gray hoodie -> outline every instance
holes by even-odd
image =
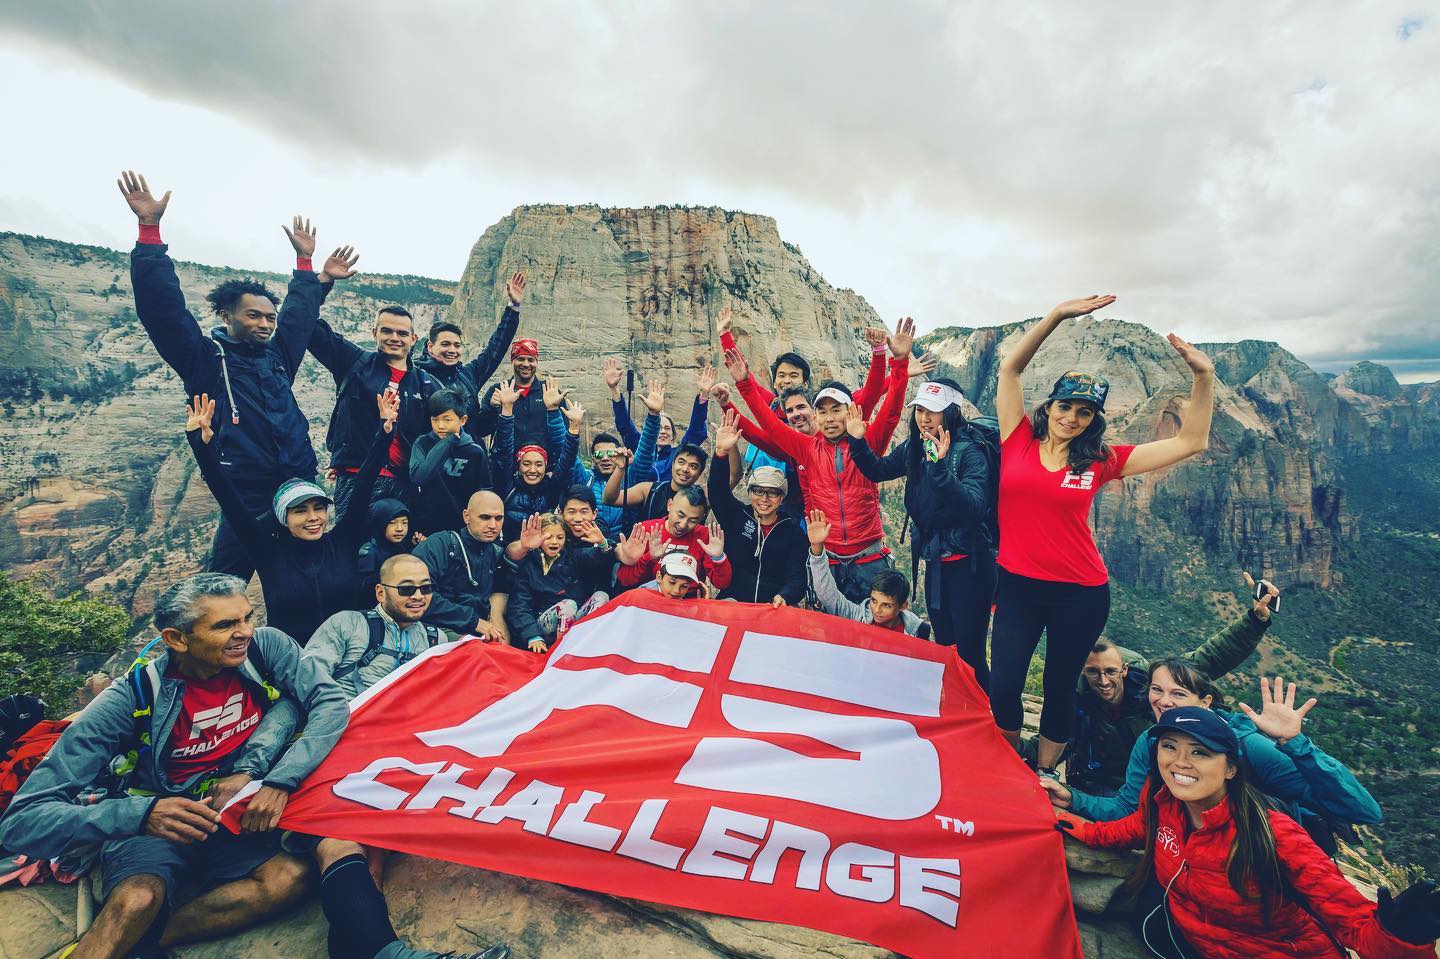
[[[811,585],[821,611],[833,615],[850,620],[868,624],[874,622],[869,603],[856,603],[850,600],[838,589],[829,565],[828,557],[824,554],[817,556],[807,549],[806,554],[809,566]],[[924,621],[921,617],[907,609],[902,612],[905,633],[912,636],[917,634]]]
[[[132,776],[131,786],[153,795],[124,795],[88,805],[76,804],[76,797],[104,775],[112,759],[134,748],[136,696],[131,683],[122,679],[111,684],[84,709],[18,791],[0,823],[0,848],[36,858],[76,857],[103,841],[142,834],[146,816],[159,796],[184,795],[189,784],[171,784],[163,766],[184,693],[184,678],[167,674],[168,650],[150,664],[161,681],[148,723],[152,747]],[[229,771],[245,773],[279,787],[292,790],[327,756],[348,723],[348,703],[339,688],[317,664],[302,659],[296,642],[279,629],[259,627],[253,641],[269,682],[283,695],[241,749]],[[307,719],[301,736],[287,746],[297,708]],[[243,667],[242,676],[253,682]]]

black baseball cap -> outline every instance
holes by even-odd
[[[1167,732],[1174,732],[1192,737],[1211,750],[1234,756],[1239,754],[1238,738],[1228,724],[1213,710],[1196,706],[1180,706],[1165,711],[1157,722],[1149,731],[1149,736],[1154,739]]]

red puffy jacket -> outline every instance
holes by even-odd
[[[1168,887],[1169,910],[1178,928],[1199,953],[1210,959],[1331,959],[1341,955],[1326,929],[1363,959],[1435,959],[1433,945],[1411,945],[1390,935],[1377,921],[1375,904],[1365,899],[1299,825],[1281,812],[1269,812],[1279,861],[1289,882],[1308,904],[1310,912],[1294,901],[1277,903],[1268,922],[1264,921],[1260,902],[1244,899],[1231,888],[1226,873],[1229,854],[1236,835],[1228,801],[1206,812],[1201,827],[1192,829],[1186,807],[1162,787],[1157,797],[1159,819],[1155,845],[1155,876],[1161,887]],[[1142,795],[1141,808],[1123,820],[1079,824],[1072,833],[1080,841],[1097,846],[1143,848],[1145,836],[1144,812],[1149,798]]]
[[[758,426],[781,455],[795,463],[807,510],[822,509],[833,528],[825,545],[830,552],[843,557],[858,553],[884,538],[877,484],[862,475],[851,458],[848,438],[833,444],[818,432],[814,435],[803,434],[781,421],[765,400],[759,386],[752,375],[736,385],[752,410]],[[890,359],[886,393],[874,423],[868,429],[865,442],[879,455],[884,455],[898,425],[908,383],[908,358]]]

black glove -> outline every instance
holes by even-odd
[[[1072,821],[1065,819],[1058,819],[1055,823],[1055,829],[1064,833],[1068,833],[1074,830],[1074,824]]]
[[[1440,893],[1436,892],[1436,882],[1427,879],[1416,882],[1393,899],[1387,887],[1381,887],[1378,894],[1377,918],[1381,926],[1395,938],[1414,945],[1428,945],[1440,938]]]

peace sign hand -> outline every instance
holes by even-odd
[[[1287,689],[1282,677],[1275,677],[1272,688],[1268,680],[1263,676],[1259,679],[1262,695],[1262,709],[1258,714],[1246,703],[1239,704],[1241,710],[1255,725],[1258,730],[1281,745],[1301,734],[1304,717],[1319,701],[1312,697],[1298,709],[1294,706],[1296,687],[1295,683],[1290,683]]]

